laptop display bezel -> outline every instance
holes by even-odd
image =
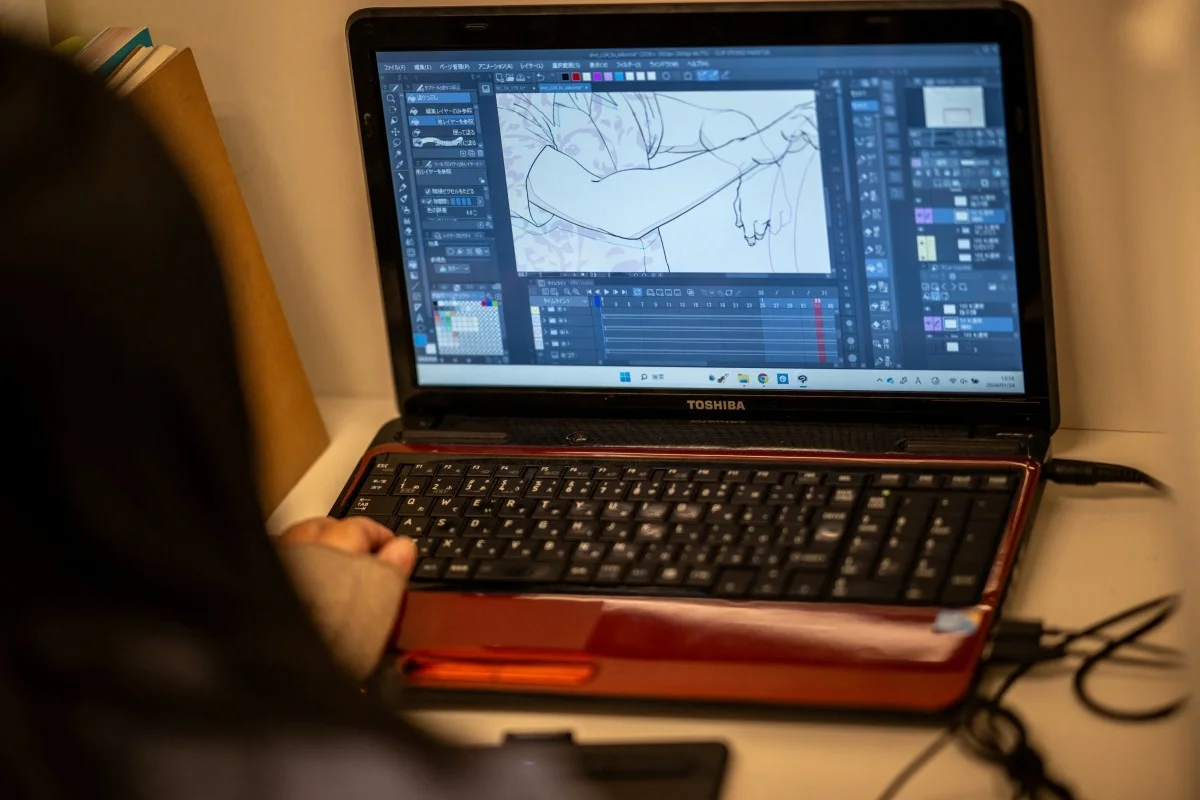
[[[353,14],[348,24],[350,58],[397,399],[405,415],[426,418],[453,416],[532,416],[766,419],[925,420],[1054,430],[1058,421],[1058,400],[1031,23],[1027,13],[1013,2],[962,3],[894,4],[733,4],[602,6],[520,6],[480,8],[368,9]],[[991,395],[891,392],[728,391],[661,389],[606,389],[459,387],[419,387],[403,278],[403,257],[393,197],[376,56],[380,51],[420,51],[542,48],[701,47],[975,42],[1000,44],[1006,114],[1025,394]],[[695,399],[740,401],[735,403],[688,404]]]

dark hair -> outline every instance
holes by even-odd
[[[334,665],[289,585],[265,532],[255,490],[247,419],[240,390],[226,302],[214,249],[196,204],[160,144],[133,110],[64,60],[0,39],[0,341],[4,351],[0,385],[6,411],[6,475],[0,483],[4,568],[0,580],[0,715],[7,731],[0,749],[0,796],[53,798],[85,785],[89,797],[121,795],[122,776],[98,758],[92,744],[94,721],[133,718],[191,730],[271,730],[285,727],[338,726],[375,733],[434,754],[442,749],[364,697]]]

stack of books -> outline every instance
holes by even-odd
[[[147,28],[110,27],[85,43],[80,39],[62,43],[55,51],[72,58],[78,66],[102,79],[107,87],[130,100],[154,128],[188,182],[206,217],[222,263],[232,315],[245,394],[255,437],[260,498],[265,512],[269,515],[327,446],[328,436],[298,354],[191,50],[153,43]]]

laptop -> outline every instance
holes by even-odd
[[[970,692],[1039,500],[1039,471],[1059,419],[1030,20],[1011,2],[973,4],[604,6],[387,9],[358,11],[347,25],[353,80],[400,417],[380,430],[331,510],[335,516],[366,515],[415,540],[420,552],[396,640],[397,664],[409,685],[435,691],[720,702],[933,712],[952,708]]]

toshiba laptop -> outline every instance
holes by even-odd
[[[424,689],[789,704],[931,712],[954,706],[969,690],[1038,501],[1039,469],[1058,419],[1030,22],[1016,5],[754,5],[456,8],[359,11],[349,22],[349,49],[401,418],[381,430],[334,505],[334,515],[367,515],[416,540],[420,553],[396,642],[397,664],[410,684]]]

